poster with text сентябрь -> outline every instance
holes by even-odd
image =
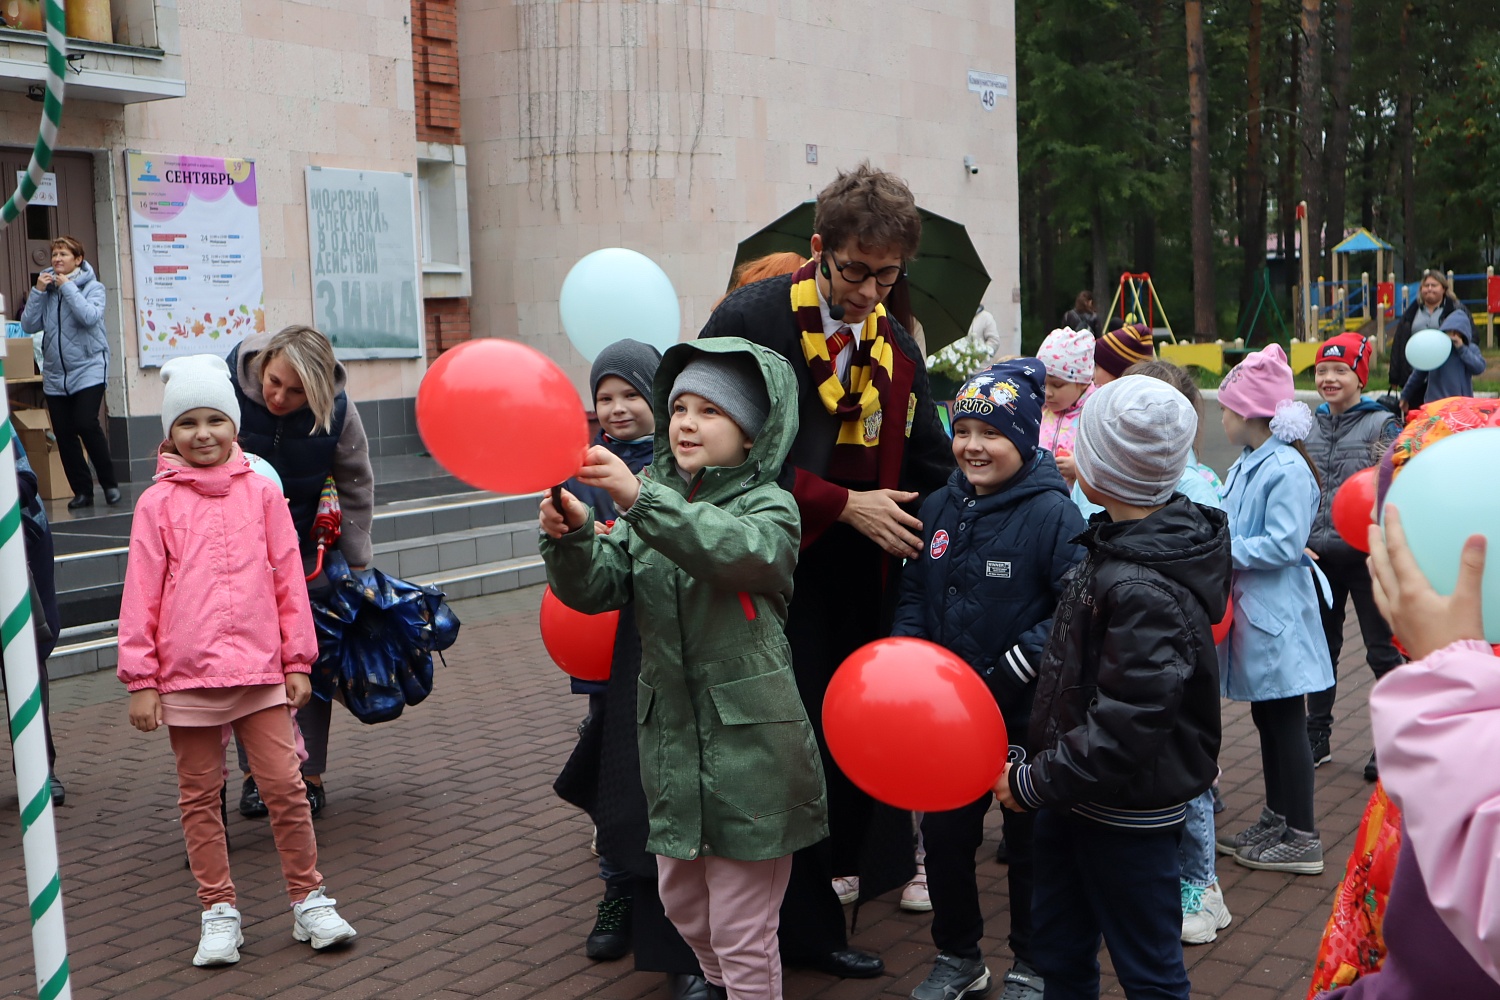
[[[226,355],[247,334],[264,330],[262,267],[255,166],[252,160],[126,151],[126,168],[140,366],[157,368],[173,357],[203,353]]]
[[[331,340],[340,359],[421,357],[424,337],[421,308],[412,175],[400,172],[366,171],[309,166],[306,172],[314,325]]]

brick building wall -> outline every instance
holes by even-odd
[[[418,141],[461,144],[459,89],[459,60],[457,22],[457,0],[412,0],[412,36]]]
[[[446,350],[471,338],[470,315],[470,300],[466,298],[427,298],[425,302],[426,334],[426,352],[429,362],[435,359]]]

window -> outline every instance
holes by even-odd
[[[418,194],[421,225],[423,285],[424,298],[464,297],[471,294],[468,209],[466,183],[466,160],[464,146],[418,142]]]

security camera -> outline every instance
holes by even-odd
[[[976,175],[979,173],[979,168],[973,156],[966,155],[963,160],[964,167],[969,174]]]

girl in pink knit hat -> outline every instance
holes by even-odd
[[[1077,479],[1072,456],[1078,418],[1085,403],[1094,390],[1095,338],[1089,330],[1056,329],[1045,338],[1037,355],[1046,368],[1046,394],[1038,446],[1051,452],[1070,490]]]
[[[1230,518],[1233,620],[1228,638],[1219,646],[1221,688],[1227,698],[1251,702],[1251,714],[1260,736],[1266,800],[1258,821],[1242,832],[1218,836],[1217,848],[1248,868],[1312,875],[1323,872],[1323,848],[1314,821],[1312,756],[1306,734],[1305,695],[1331,686],[1333,673],[1322,629],[1313,563],[1304,553],[1321,498],[1319,475],[1301,443],[1313,426],[1311,410],[1294,398],[1293,375],[1282,347],[1274,344],[1249,355],[1225,377],[1217,395],[1228,440],[1244,449],[1225,477],[1225,509]]]

